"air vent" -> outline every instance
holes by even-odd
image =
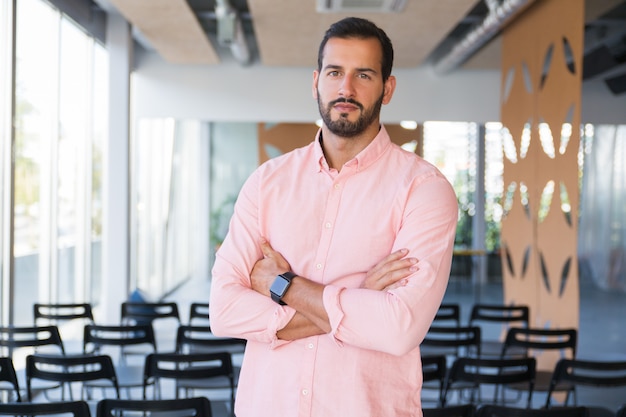
[[[403,11],[407,0],[317,0],[317,11],[321,13],[357,13],[366,12],[397,13]]]

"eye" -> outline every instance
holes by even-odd
[[[339,76],[339,72],[335,70],[334,71],[330,71],[328,74],[328,76],[332,77],[336,77]]]
[[[371,79],[370,75],[366,73],[359,73],[358,76],[358,78],[362,79],[367,80]]]

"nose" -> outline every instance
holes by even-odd
[[[340,96],[345,97],[350,97],[354,96],[354,92],[353,83],[352,77],[348,76],[344,76],[346,77],[343,77],[340,85],[339,92]]]

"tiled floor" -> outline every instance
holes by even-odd
[[[578,351],[579,357],[601,359],[626,359],[626,324],[624,320],[626,316],[626,294],[615,292],[608,292],[597,289],[591,282],[581,282],[580,324],[579,331],[579,344]],[[457,280],[451,280],[444,302],[458,302],[461,306],[463,318],[466,322],[472,304],[476,301],[497,303],[502,302],[502,295],[501,284],[488,284],[478,289],[465,281]],[[616,411],[620,405],[626,403],[626,389],[622,388],[600,390],[579,390],[579,403],[600,405]],[[207,302],[209,298],[210,285],[208,281],[193,281],[184,285],[169,298],[178,301],[184,319],[191,303],[196,301]],[[543,405],[546,396],[538,392],[534,397],[533,403],[538,406]],[[222,404],[216,403],[215,407],[221,407],[222,411],[216,410],[216,417],[227,416]]]

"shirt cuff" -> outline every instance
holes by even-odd
[[[324,288],[323,295],[323,303],[329,319],[329,323],[331,327],[330,335],[331,335],[339,346],[344,346],[340,339],[341,323],[343,319],[344,315],[340,302],[340,297],[341,293],[344,289],[343,287],[339,287],[328,285]]]
[[[273,320],[269,324],[268,328],[268,332],[270,335],[270,349],[274,349],[290,342],[291,341],[278,339],[277,332],[285,327],[293,317],[297,311],[295,309],[285,306],[281,306],[277,305],[273,316]]]

